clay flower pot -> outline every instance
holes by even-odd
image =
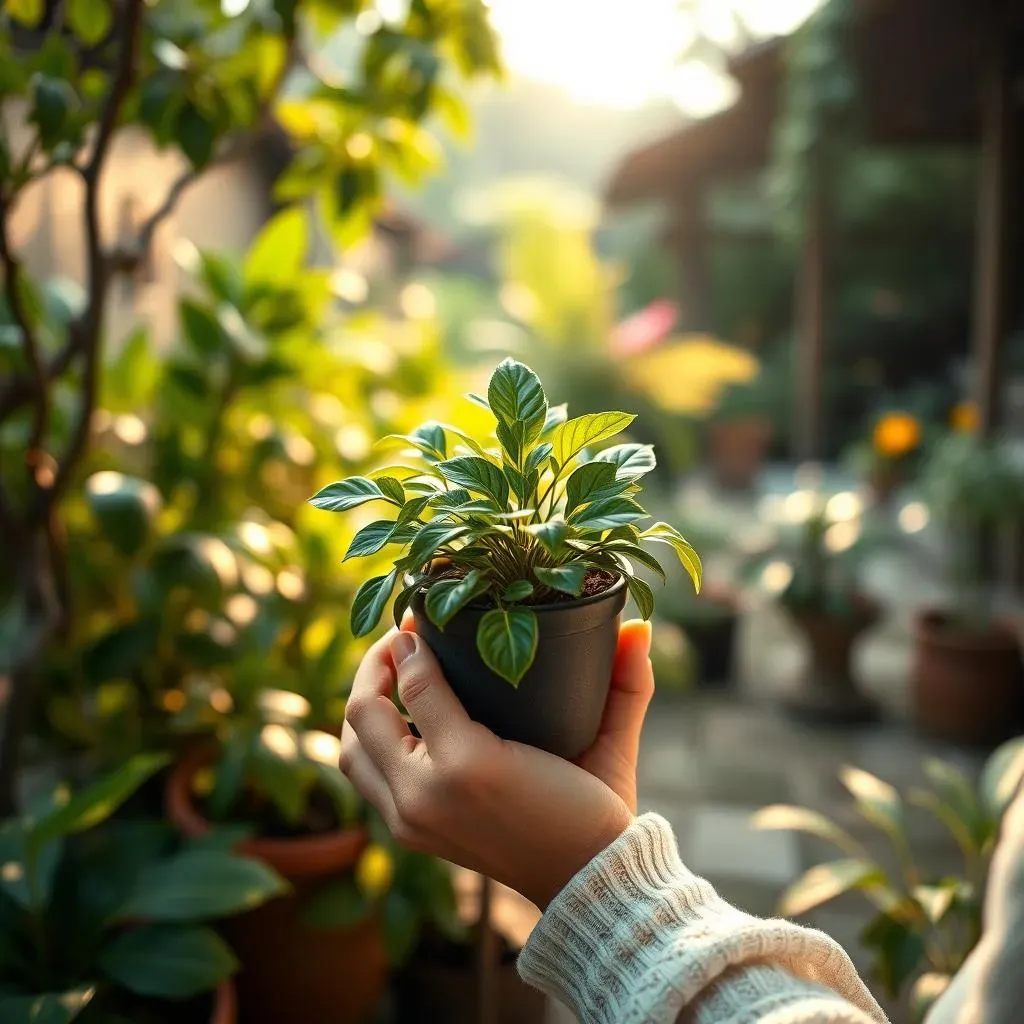
[[[291,838],[252,838],[235,847],[242,854],[264,861],[291,883],[293,892],[221,923],[223,932],[243,965],[236,979],[241,1018],[247,1022],[329,1021],[347,1024],[364,1021],[381,997],[387,977],[387,961],[380,924],[373,916],[349,930],[309,929],[299,920],[304,899],[322,882],[352,869],[369,840],[364,828]],[[201,836],[214,828],[193,802],[192,783],[197,772],[213,760],[214,751],[200,748],[190,753],[174,767],[169,777],[165,798],[166,814],[185,836]]]
[[[817,720],[851,724],[871,719],[877,712],[874,702],[860,690],[852,674],[852,654],[856,641],[878,620],[879,610],[875,603],[861,596],[855,600],[852,615],[829,614],[815,608],[787,608],[787,612],[806,640],[808,647],[808,658],[797,688],[786,700],[787,706],[794,712]]]
[[[493,673],[482,660],[476,646],[477,625],[488,608],[469,606],[457,614],[441,632],[425,613],[425,590],[418,591],[411,604],[417,632],[434,652],[448,681],[470,716],[505,739],[532,745],[571,760],[586,751],[595,740],[608,694],[617,642],[618,619],[626,600],[626,582],[621,578],[601,593],[578,600],[529,607],[538,618],[538,645],[535,659],[517,687]]]
[[[931,735],[962,744],[993,745],[1019,732],[1024,718],[1024,674],[1018,637],[1008,626],[998,622],[985,631],[958,627],[947,613],[926,611],[919,615],[915,627],[915,652],[910,689],[912,713],[917,726]]]

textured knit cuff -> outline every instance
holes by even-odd
[[[783,921],[764,921],[741,912],[721,899],[707,881],[696,876],[681,863],[670,824],[655,814],[638,817],[620,837],[579,872],[549,906],[521,954],[518,968],[524,980],[566,1003],[583,1024],[670,1024],[700,995],[729,999],[725,984],[710,988],[732,968],[748,965],[783,969],[746,971],[728,981],[746,988],[745,996],[774,1005],[787,998],[837,1003],[851,998],[861,1008],[835,1020],[884,1021],[884,1015],[863,986],[843,950],[824,934]]]

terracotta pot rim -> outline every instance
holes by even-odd
[[[233,980],[229,978],[220,982],[213,991],[213,1005],[210,1018],[210,1024],[237,1024],[237,995]]]
[[[244,840],[236,846],[237,852],[262,860],[287,877],[321,877],[338,873],[354,865],[368,842],[368,832],[363,826],[323,834],[284,838],[256,838]],[[210,832],[213,826],[198,809],[192,799],[191,782],[197,772],[211,762],[216,754],[214,748],[206,746],[193,749],[174,765],[168,776],[165,794],[165,807],[168,818],[183,835],[197,838]]]
[[[1001,651],[1020,650],[1020,641],[1011,624],[1001,620],[995,620],[986,631],[974,631],[960,627],[950,628],[948,624],[952,614],[945,609],[927,608],[918,612],[915,618],[915,632],[919,640],[932,645],[963,650],[986,651]]]

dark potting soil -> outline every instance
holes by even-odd
[[[608,570],[590,569],[585,577],[581,594],[573,595],[545,588],[520,603],[524,605],[543,605],[569,603],[598,595],[611,588],[620,578]],[[430,580],[463,578],[466,574],[466,570],[457,566],[448,566],[430,575]]]
[[[295,824],[284,819],[273,802],[252,788],[246,788],[238,802],[231,808],[227,820],[237,824],[252,825],[256,835],[262,838],[295,838],[332,832],[337,830],[342,826],[335,807],[328,795],[318,788],[311,793],[304,816]],[[200,802],[203,812],[210,818],[209,811],[205,800]]]

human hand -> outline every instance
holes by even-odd
[[[599,734],[593,746],[574,764],[533,747],[502,740],[467,716],[426,644],[406,625],[376,643],[362,661],[348,702],[342,735],[340,766],[361,794],[379,810],[398,843],[474,869],[519,891],[543,909],[575,873],[623,832],[636,810],[635,770],[641,727],[654,685],[649,657],[650,626],[632,621],[621,626],[611,688]],[[420,735],[414,736],[390,697],[395,686]]]

